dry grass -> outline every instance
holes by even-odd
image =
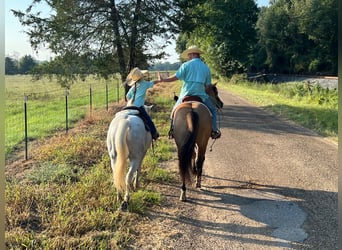
[[[169,172],[158,167],[159,162],[170,159],[172,150],[169,140],[161,138],[158,142],[159,146],[152,155],[150,151],[144,160],[141,181],[142,188],[132,195],[132,201],[129,208],[129,213],[118,212],[118,205],[116,201],[116,193],[112,184],[111,170],[105,142],[106,135],[109,124],[116,112],[124,106],[124,101],[110,107],[109,111],[102,110],[94,112],[79,123],[67,133],[63,133],[31,143],[33,148],[30,160],[26,161],[16,159],[16,154],[12,155],[12,162],[6,166],[6,249],[122,249],[128,246],[134,235],[133,225],[144,219],[144,212],[150,207],[160,203],[162,199],[161,194],[153,190],[153,182],[173,180],[168,173]],[[162,101],[156,104],[159,112],[165,112],[162,120],[156,120],[157,125],[168,127],[169,108],[172,104],[171,100],[166,106]],[[151,93],[150,100],[155,102],[153,98],[162,98],[161,91],[167,91],[167,87],[160,87]]]

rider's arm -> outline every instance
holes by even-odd
[[[161,82],[173,82],[179,80],[176,76],[177,75],[173,75],[167,78],[164,78],[164,79],[160,77]]]

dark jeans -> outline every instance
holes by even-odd
[[[142,116],[143,116],[146,121],[148,126],[149,126],[151,134],[154,135],[157,131],[155,126],[151,118],[146,111],[144,107],[145,106],[140,106],[142,107],[139,107],[140,112]]]

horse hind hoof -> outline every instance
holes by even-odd
[[[122,202],[120,209],[121,211],[126,212],[128,209],[128,203],[129,202],[126,201]]]
[[[183,192],[180,196],[179,200],[183,202],[187,201],[186,196]]]

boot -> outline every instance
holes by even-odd
[[[157,131],[152,135],[152,137],[155,141],[156,140],[158,139],[160,135],[159,134]]]
[[[217,131],[212,131],[211,136],[212,139],[217,139],[221,137],[221,133],[220,130],[215,130]]]

